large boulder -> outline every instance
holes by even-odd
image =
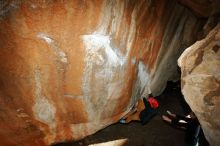
[[[182,73],[181,77],[182,87],[182,92],[187,102],[190,106],[197,116],[201,124],[204,131],[206,137],[212,146],[220,146],[220,23],[212,30],[206,38],[202,40],[197,42],[185,50],[184,52],[178,60],[178,63],[181,68]]]
[[[118,121],[136,102],[141,96],[150,92],[156,95],[160,94],[166,86],[166,81],[176,79],[177,66],[176,61],[182,51],[196,40],[197,34],[203,25],[203,21],[198,19],[187,9],[174,0],[125,0],[71,0],[67,1],[41,0],[0,0],[0,137],[1,145],[14,145],[31,146],[47,145],[58,142],[80,139]]]

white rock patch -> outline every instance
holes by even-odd
[[[38,120],[46,124],[52,129],[55,127],[55,117],[56,109],[52,103],[50,103],[48,99],[42,95],[41,75],[41,74],[39,70],[36,70],[35,73],[35,103],[32,109],[35,117]]]
[[[54,52],[58,57],[61,62],[64,63],[68,63],[68,61],[66,53],[61,50],[58,46],[56,42],[48,35],[44,33],[41,32],[37,34],[37,37],[43,40],[48,44],[50,45]]]

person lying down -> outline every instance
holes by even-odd
[[[150,121],[157,113],[159,105],[159,103],[153,96],[149,96],[147,100],[144,96],[142,99],[139,99],[136,105],[137,106],[126,115],[122,118],[121,118],[119,122],[123,124],[130,123],[132,121],[140,121],[143,125]]]

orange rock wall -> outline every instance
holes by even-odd
[[[188,10],[173,0],[159,0],[155,1],[141,0],[137,1],[131,0],[90,0],[86,1],[78,0],[39,1],[31,0],[0,0],[0,7],[0,113],[0,131],[1,145],[13,145],[32,146],[47,145],[63,141],[80,139],[97,131],[119,120],[136,102],[141,96],[151,91],[156,95],[162,92],[168,80],[175,79],[177,66],[176,61],[182,50],[194,42],[203,22],[199,20]]]

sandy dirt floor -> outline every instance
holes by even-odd
[[[162,121],[161,116],[166,113],[166,109],[176,113],[183,114],[188,112],[188,109],[184,103],[184,100],[181,94],[179,84],[169,83],[166,89],[163,94],[158,97],[160,104],[159,112],[150,122],[145,125],[141,125],[141,123],[137,122],[133,122],[129,124],[123,124],[117,123],[106,128],[100,131],[93,135],[89,136],[82,140],[76,142],[72,142],[54,145],[56,146],[184,146],[184,139],[185,131],[177,129],[172,127],[166,123]],[[205,144],[201,146],[206,146]]]

